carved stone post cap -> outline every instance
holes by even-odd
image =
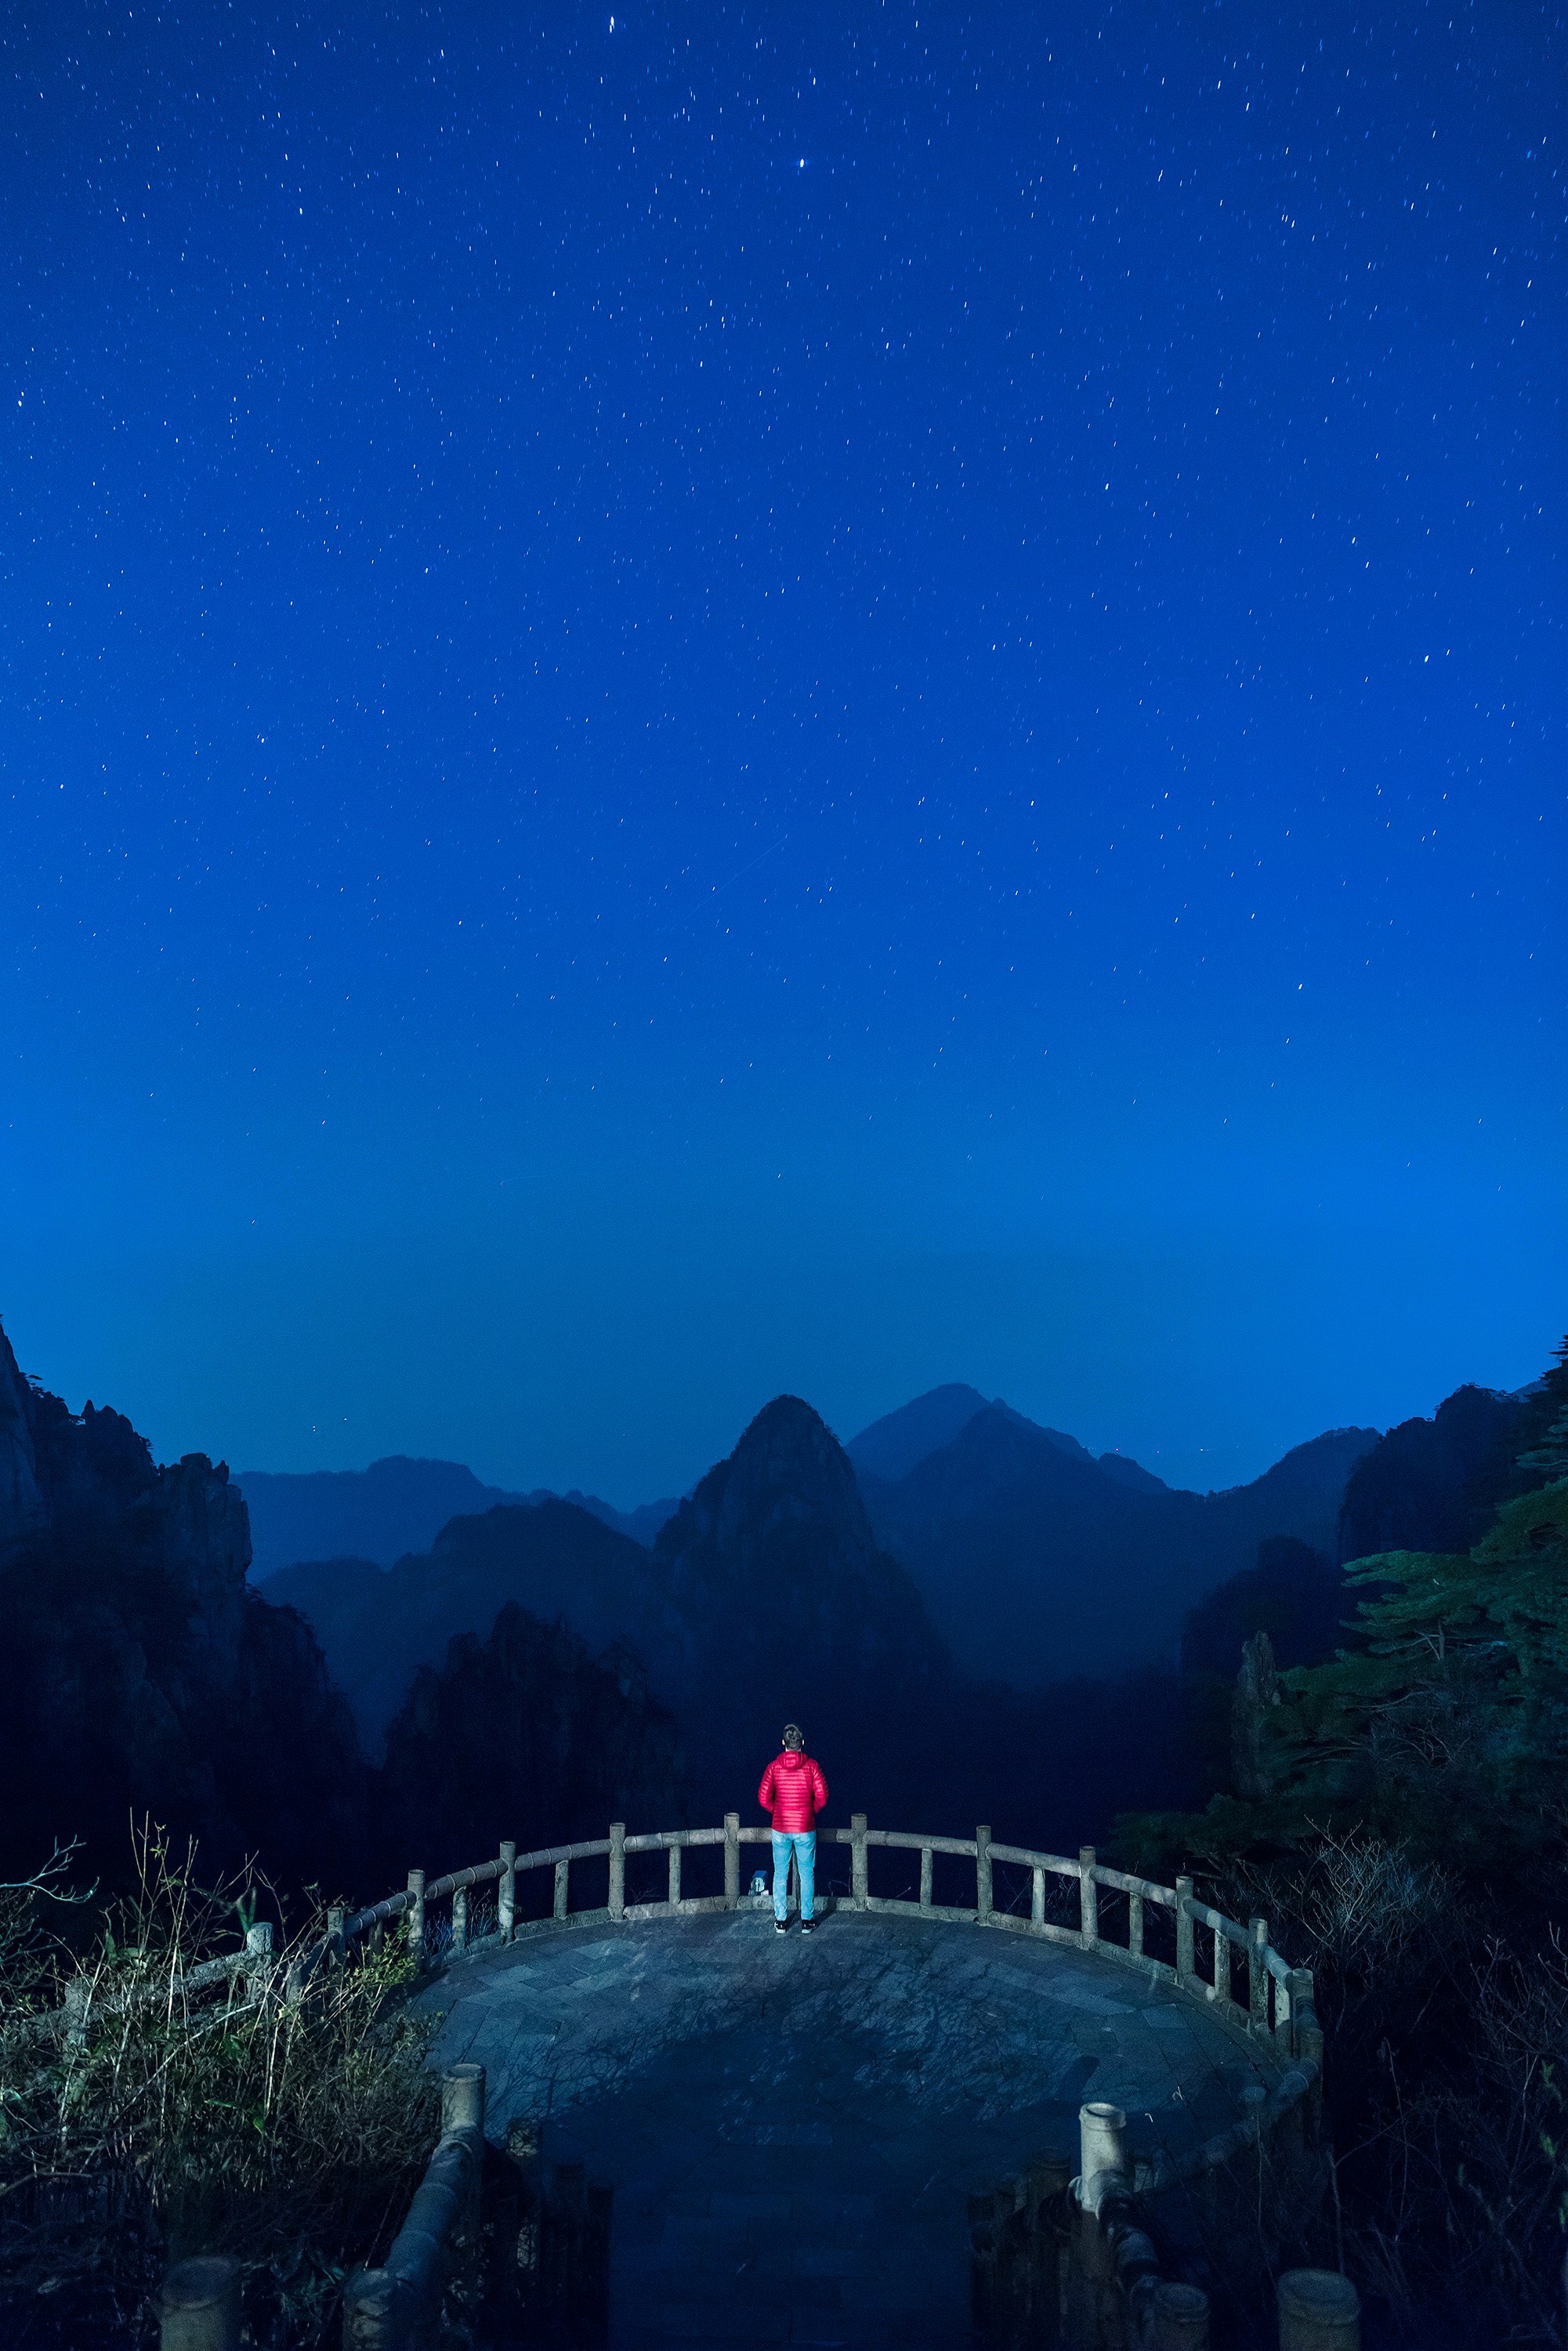
[[[1341,2273],[1319,2270],[1304,2269],[1283,2273],[1276,2283],[1279,2301],[1281,2351],[1360,2351],[1360,2299],[1354,2285]]]
[[[1149,2304],[1151,2351],[1207,2351],[1210,2311],[1208,2296],[1201,2290],[1181,2282],[1162,2281],[1155,2287]]]
[[[236,2295],[241,2266],[237,2260],[227,2256],[213,2255],[191,2258],[169,2269],[162,2290],[162,2314],[203,2312],[221,2307]]]
[[[1081,2122],[1084,2119],[1119,2130],[1124,2128],[1126,2117],[1124,2110],[1113,2103],[1097,2101],[1084,2104],[1081,2108]]]
[[[444,2132],[467,2128],[483,2130],[486,2101],[486,2069],[478,2064],[465,2063],[452,2066],[444,2073],[442,2089],[442,2124]]]
[[[385,2338],[382,2330],[392,2323],[399,2304],[407,2299],[407,2288],[395,2273],[384,2268],[359,2271],[350,2277],[344,2292],[344,2334],[346,2345],[379,2346]]]

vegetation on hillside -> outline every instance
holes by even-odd
[[[248,1978],[195,1986],[190,1970],[241,1946],[256,1899],[254,1885],[203,1891],[192,1863],[149,1833],[138,1840],[134,1893],[93,1917],[98,1931],[75,1953],[57,1929],[91,1913],[90,1896],[71,1893],[60,1858],[28,1882],[0,1889],[0,2325],[6,2345],[136,2346],[150,2340],[156,2291],[166,2264],[198,2252],[233,2253],[243,2262],[249,2339],[270,2351],[299,2351],[334,2339],[341,2283],[349,2269],[385,2250],[436,2137],[436,2081],[423,2067],[432,2027],[403,1999],[411,1971],[401,1947],[361,1951],[317,1976],[305,1998],[287,1997],[289,1966],[319,1943],[325,1922],[311,1916]],[[80,2031],[52,2022],[69,2000],[89,2003]]]
[[[1344,1573],[1350,1614],[1332,1658],[1276,1672],[1265,1633],[1249,1641],[1233,1710],[1233,1782],[1200,1813],[1134,1815],[1121,1823],[1122,1848],[1139,1867],[1194,1867],[1236,1915],[1261,1912],[1293,1960],[1314,1968],[1330,2053],[1326,2090],[1335,2152],[1335,2209],[1328,2252],[1357,2274],[1390,2341],[1457,2346],[1559,2342],[1564,2229],[1568,2229],[1568,1339],[1514,1421],[1518,1451],[1503,1493],[1494,1458],[1479,1455],[1478,1477],[1490,1481],[1490,1520],[1468,1551],[1392,1551],[1353,1562]],[[1444,1505],[1463,1516],[1463,1490]]]

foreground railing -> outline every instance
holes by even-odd
[[[1245,1926],[1196,1897],[1192,1877],[1179,1875],[1172,1886],[1102,1865],[1089,1845],[1075,1859],[997,1842],[985,1824],[969,1839],[871,1828],[858,1813],[848,1828],[819,1829],[819,1844],[850,1848],[850,1910],[978,1924],[1094,1952],[1208,2002],[1242,2026],[1297,2057],[1322,2062],[1311,1970],[1294,1968],[1269,1941],[1267,1920],[1256,1915]],[[453,1958],[569,1925],[699,1915],[740,1907],[741,1847],[770,1844],[768,1829],[741,1826],[735,1813],[721,1826],[628,1835],[623,1823],[612,1823],[607,1838],[518,1855],[514,1843],[503,1842],[496,1859],[433,1879],[411,1869],[406,1888],[342,1920],[339,1947],[399,1921],[420,1964],[431,1959],[437,1907],[450,1903],[450,1925],[440,1952]],[[869,1887],[873,1850],[919,1855],[918,1894],[873,1894]],[[723,1850],[723,1892],[692,1896],[683,1891],[683,1855],[713,1846]],[[666,1855],[666,1886],[662,1898],[627,1901],[627,1860],[661,1853]],[[938,1903],[934,1897],[937,1857],[974,1863],[974,1904]],[[545,1916],[518,1919],[518,1880],[539,1871],[551,1873],[550,1901]],[[606,1864],[606,1899],[574,1907],[573,1867]],[[998,1899],[998,1868],[1028,1874],[1029,1915]],[[479,1936],[470,1932],[470,1890],[496,1887],[496,1925]],[[1051,1917],[1052,1880],[1072,1889],[1067,1920]],[[1154,1918],[1167,1927],[1168,1959],[1149,1948]],[[824,1912],[840,1906],[827,1894],[820,1901]]]
[[[1229,2023],[1293,2062],[1272,2084],[1242,2093],[1242,2118],[1178,2160],[1133,2166],[1124,2152],[1124,2118],[1115,2107],[1085,2107],[1084,2121],[1106,2144],[1092,2164],[1086,2148],[1077,2197],[1104,2227],[1115,2273],[1131,2306],[1158,2287],[1163,2322],[1176,2323],[1182,2290],[1159,2280],[1131,2203],[1204,2170],[1214,2172],[1290,2119],[1300,2135],[1314,2133],[1322,2049],[1310,1970],[1295,1969],[1270,1945],[1262,1916],[1241,1924],[1197,1898],[1189,1876],[1169,1886],[1103,1865],[1087,1845],[1073,1858],[996,1842],[982,1823],[972,1839],[874,1829],[857,1813],[847,1828],[818,1829],[818,1847],[849,1847],[849,1895],[821,1895],[819,1908],[973,1924],[1091,1952],[1207,2003]],[[228,1998],[298,2000],[358,1942],[400,1930],[418,1968],[591,1924],[650,1921],[740,1909],[742,1847],[769,1845],[769,1829],[742,1826],[733,1812],[720,1826],[632,1834],[614,1822],[605,1838],[523,1853],[504,1840],[495,1858],[433,1879],[413,1868],[404,1888],[352,1914],[332,1909],[322,1939],[283,1970],[272,1959],[270,1929],[253,1928],[245,1951],[191,1971],[183,1986],[224,1988]],[[345,2295],[345,2343],[359,2351],[402,2351],[423,2337],[455,2237],[470,2211],[482,2147],[483,2078],[478,2068],[458,2068],[445,2085],[444,2137],[385,2268],[356,2274]],[[217,2285],[197,2263],[187,2304],[165,2304],[165,2340],[189,2351],[229,2351],[237,2339],[237,2288]],[[918,1856],[917,1891],[872,1892],[873,1853]],[[722,1850],[722,1891],[693,1895],[685,1891],[684,1856],[716,1847]],[[628,1899],[628,1865],[664,1855],[664,1893],[657,1898]],[[936,1900],[938,1865],[950,1879],[953,1863],[973,1865],[973,1903]],[[79,1990],[40,2029],[85,2035],[89,2011]],[[520,1916],[519,1882],[549,1873],[538,1915]],[[494,1888],[494,1925],[471,1917],[471,1894]],[[199,2290],[212,2294],[204,2323],[192,2306]],[[592,1897],[583,1903],[584,1871],[593,1872]],[[1200,2344],[1198,2331],[1170,2338]]]

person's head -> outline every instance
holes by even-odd
[[[799,1726],[791,1722],[786,1725],[783,1733],[783,1746],[786,1750],[799,1752],[803,1751],[805,1741]]]

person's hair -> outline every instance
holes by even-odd
[[[785,1726],[783,1735],[783,1744],[786,1749],[803,1749],[805,1744],[802,1732],[797,1724],[790,1722]]]

